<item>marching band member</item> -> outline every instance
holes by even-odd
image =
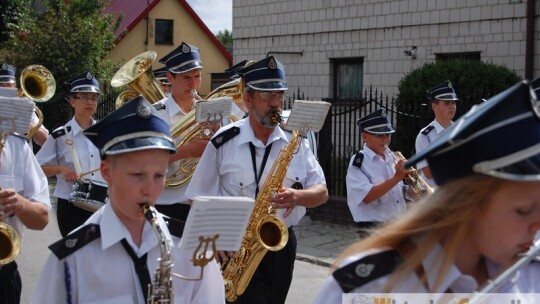
[[[0,88],[4,87],[7,88],[17,88],[16,79],[15,77],[16,73],[16,69],[15,67],[4,62],[0,66]],[[48,129],[42,124],[36,131],[32,137],[32,140],[28,142],[33,151],[33,142],[34,142],[41,147],[44,143],[48,137],[49,133]],[[34,127],[39,123],[39,119],[35,112],[32,115],[31,122],[29,128],[30,129]]]
[[[399,160],[396,164],[391,151],[387,148],[391,141],[391,135],[395,131],[384,111],[380,109],[359,119],[357,123],[360,127],[362,139],[364,143],[363,149],[358,152],[351,158],[346,176],[347,202],[353,218],[360,229],[359,233],[362,237],[366,228],[370,228],[394,218],[406,211],[406,204],[404,190],[408,187],[401,181],[412,171],[404,168],[404,160]]]
[[[47,179],[40,167],[33,153],[23,137],[16,135],[8,135],[0,152],[0,224],[6,224],[12,227],[18,234],[22,245],[25,228],[35,230],[43,230],[48,223],[48,213],[51,208]],[[22,284],[16,260],[0,265],[0,303],[20,303]],[[7,244],[3,243],[2,248],[3,254],[7,254],[6,249]],[[7,232],[3,228],[3,233]]]
[[[165,67],[158,69],[154,70],[153,73],[157,81],[159,81],[160,87],[165,94],[168,95],[171,93],[171,84],[167,78],[167,75],[168,69],[165,65]]]
[[[418,153],[425,149],[430,143],[435,141],[441,134],[445,130],[453,124],[452,120],[456,113],[456,102],[459,100],[450,81],[446,81],[430,89],[427,94],[427,98],[435,115],[435,119],[420,131],[416,138],[415,145],[416,153]],[[417,170],[419,170],[422,177],[430,187],[435,187],[427,162],[423,160],[416,165]]]
[[[427,148],[410,158],[404,166],[409,167],[422,160],[426,160],[438,187],[436,191],[420,200],[401,217],[378,229],[371,235],[346,249],[335,263],[339,266],[323,285],[313,303],[342,303],[343,293],[381,292],[386,293],[470,293],[481,286],[499,270],[512,265],[520,254],[526,252],[532,245],[540,225],[540,120],[537,100],[532,96],[530,86],[524,80],[470,110]],[[539,292],[537,280],[526,281],[531,278],[529,266],[509,276],[496,292],[501,293]],[[538,277],[538,266],[534,276]]]
[[[70,85],[70,90],[68,102],[74,110],[73,118],[63,126],[56,129],[47,139],[45,143],[36,156],[43,170],[47,176],[56,176],[57,180],[54,195],[57,199],[57,221],[62,236],[66,235],[71,231],[82,224],[93,213],[77,207],[69,202],[74,183],[81,178],[83,173],[89,173],[83,177],[91,181],[98,181],[101,185],[105,183],[100,173],[93,171],[99,168],[100,160],[99,152],[89,139],[84,136],[83,131],[96,123],[93,117],[97,109],[100,94],[99,83],[89,71],[75,77],[65,84]]]
[[[157,114],[171,127],[194,108],[196,100],[192,93],[196,92],[200,89],[202,77],[202,64],[200,57],[199,49],[192,45],[183,42],[180,46],[158,61],[165,64],[167,69],[167,78],[171,86],[171,93],[164,99],[157,103],[165,106]],[[188,182],[175,188],[165,188],[158,199],[156,207],[157,210],[171,217],[182,220],[186,220],[190,207],[185,192],[189,183]],[[195,138],[171,155],[170,162],[172,163],[190,157],[200,157],[209,141],[208,139]],[[180,142],[183,138],[175,138],[176,142]],[[169,170],[173,170],[172,164]]]
[[[278,123],[271,118],[282,111],[287,89],[283,65],[270,56],[238,71],[245,83],[244,102],[249,111],[248,117],[223,127],[219,131],[212,139],[201,158],[187,191],[187,197],[191,199],[200,195],[245,196],[255,198],[267,178],[269,172],[281,151],[289,142],[292,136],[291,132],[278,127]],[[272,206],[277,209],[277,216],[283,220],[289,231],[289,239],[285,247],[278,251],[268,251],[262,259],[245,291],[234,303],[270,303],[275,304],[284,303],[292,280],[294,262],[296,255],[296,238],[293,228],[306,213],[306,209],[318,206],[326,202],[328,195],[323,171],[309,147],[307,140],[303,138],[299,147],[288,167],[283,183],[283,188],[271,198]],[[224,253],[220,258],[226,263],[227,257]]]
[[[166,223],[161,214],[156,212],[152,218],[158,223],[160,232],[145,217],[142,206],[153,206],[163,187],[170,154],[176,151],[167,123],[156,116],[156,111],[148,101],[138,96],[83,132],[97,147],[102,159],[100,170],[108,185],[110,201],[92,215],[85,224],[61,240],[50,246],[51,251],[32,295],[30,303],[160,303],[223,303],[223,279],[217,264],[213,259],[202,269],[193,265],[192,254],[176,249],[183,231],[183,224],[170,218]],[[186,280],[171,276],[170,272],[195,279],[201,276],[201,280]],[[171,252],[162,252],[162,246],[168,243]],[[160,291],[165,298],[154,298]],[[148,293],[148,284],[154,289]]]

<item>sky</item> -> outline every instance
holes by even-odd
[[[226,29],[232,32],[232,0],[186,0],[187,2],[197,14],[203,21],[212,33],[216,34],[220,31],[224,31]]]

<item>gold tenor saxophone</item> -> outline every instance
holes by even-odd
[[[257,195],[254,209],[252,213],[240,248],[228,262],[222,266],[222,273],[225,284],[225,298],[231,302],[237,299],[238,296],[243,294],[262,259],[268,250],[275,251],[281,250],[286,244],[288,240],[288,230],[282,220],[276,217],[276,209],[272,208],[270,204],[270,198],[281,189],[282,183],[293,155],[296,150],[302,138],[298,130],[294,130],[291,140],[286,147],[282,149],[269,174],[261,190]]]
[[[148,295],[147,302],[148,304],[159,303],[168,303],[173,304],[174,300],[174,291],[172,285],[171,271],[173,264],[170,246],[161,226],[158,221],[155,208],[149,205],[143,206],[143,211],[145,218],[149,221],[157,235],[160,243],[161,257],[158,259],[159,265],[155,272],[153,281],[148,287]]]

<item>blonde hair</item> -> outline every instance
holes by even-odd
[[[447,273],[455,258],[458,250],[466,235],[470,224],[489,199],[494,189],[498,188],[504,181],[488,176],[475,174],[445,184],[440,187],[432,194],[412,204],[407,212],[395,220],[377,229],[371,230],[369,236],[345,249],[335,262],[335,268],[347,257],[371,249],[392,248],[397,250],[403,255],[404,261],[389,278],[388,292],[407,274],[418,269],[427,254],[439,243],[443,248],[444,254],[441,268],[434,285],[429,287],[431,292],[435,291]],[[414,250],[409,250],[412,238],[416,241]]]

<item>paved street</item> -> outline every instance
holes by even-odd
[[[311,221],[306,217],[295,228],[298,240],[298,257],[295,267],[295,271],[292,285],[287,300],[286,304],[306,304],[311,303],[320,286],[329,272],[328,264],[346,247],[356,240],[356,233],[354,228]],[[24,237],[21,255],[17,258],[23,281],[22,303],[28,303],[29,298],[49,251],[46,247],[61,237],[57,225],[55,210],[50,213],[49,224],[44,231],[36,231],[26,230]]]

